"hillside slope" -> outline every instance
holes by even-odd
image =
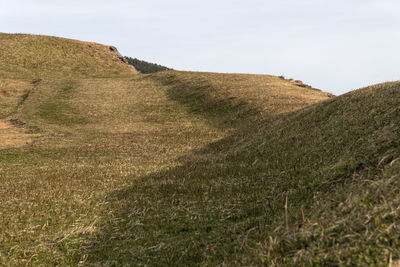
[[[35,35],[17,34],[8,34],[0,33],[0,78],[17,79],[34,79],[70,77],[71,78],[94,77],[112,77],[116,75],[138,73],[131,65],[121,61],[115,48],[99,44],[55,37]]]
[[[145,75],[133,75],[129,77],[69,79],[45,79],[34,84],[27,83],[35,89],[19,101],[13,114],[3,119],[11,128],[0,129],[2,136],[14,137],[14,142],[8,142],[7,149],[0,150],[0,178],[3,182],[0,188],[0,208],[4,222],[0,228],[0,263],[16,265],[31,263],[74,265],[92,255],[90,247],[92,236],[102,232],[103,216],[117,212],[122,204],[108,200],[114,191],[128,188],[133,181],[154,173],[158,173],[182,164],[181,157],[185,156],[196,162],[204,157],[211,158],[215,155],[198,155],[194,152],[212,143],[261,118],[260,112],[245,114],[250,108],[250,100],[244,91],[227,93],[224,89],[208,86],[216,76],[225,78],[229,75],[201,74],[201,78],[194,73],[170,72],[161,74]],[[266,76],[252,77],[263,82],[277,78]],[[188,101],[182,99],[181,91],[191,89],[195,95],[184,94]],[[213,106],[214,112],[204,112],[203,104]],[[24,135],[13,136],[11,130],[23,131]],[[315,90],[316,101],[325,94]],[[269,87],[264,85],[262,94],[269,95]],[[302,106],[297,103],[295,109],[309,105],[306,101]],[[282,100],[286,104],[286,95],[283,89]],[[245,79],[253,76],[243,76],[241,85],[245,84]],[[253,109],[262,110],[261,103]],[[255,83],[249,79],[248,88]],[[229,83],[234,90],[235,81]],[[238,113],[244,114],[241,118],[237,118]],[[106,258],[101,264],[108,264]],[[288,81],[287,86],[291,88],[292,84]],[[281,109],[277,114],[286,111]]]
[[[25,101],[38,87],[42,83],[51,84],[51,81],[98,77],[108,78],[115,77],[128,77],[138,73],[134,68],[125,62],[115,47],[92,43],[55,37],[23,34],[8,34],[0,33],[0,136],[2,140],[0,144],[0,149],[28,144],[34,140],[38,135],[34,124],[31,129],[21,118],[21,110]]]
[[[150,264],[157,258],[157,263],[168,265],[206,264],[247,265],[259,264],[276,265],[375,265],[384,266],[399,259],[400,182],[400,83],[388,83],[359,90],[309,107],[279,118],[271,124],[270,120],[260,121],[225,138],[181,158],[181,164],[177,167],[145,176],[133,182],[130,188],[117,191],[110,195],[109,201],[113,203],[113,212],[104,217],[101,233],[90,238],[89,260],[96,263],[103,262]],[[116,246],[123,253],[115,253]]]
[[[267,75],[243,75],[168,71],[149,75],[137,74],[113,55],[109,47],[59,38],[18,35],[0,35],[0,41],[9,50],[0,54],[0,208],[0,265],[18,266],[23,265],[111,266],[130,265],[284,265],[386,265],[400,258],[399,242],[400,106],[400,83],[387,83],[366,88],[338,97],[307,87],[300,82]],[[24,45],[27,51],[37,51],[22,59]]]
[[[286,80],[279,77],[268,75],[234,74],[206,73],[198,72],[165,71],[148,76],[152,79],[158,81],[163,88],[166,88],[166,93],[170,99],[178,102],[187,108],[190,113],[204,118],[215,127],[219,128],[234,127],[241,127],[245,124],[260,119],[271,119],[283,114],[291,112],[321,101],[328,99],[331,95],[316,89],[304,87],[300,81]]]
[[[89,44],[64,39],[33,36],[7,36],[2,41],[10,40],[7,54],[2,55],[0,113],[0,180],[0,207],[2,222],[0,229],[0,264],[10,265],[33,264],[56,265],[76,265],[80,262],[90,263],[93,254],[91,248],[92,238],[103,231],[103,221],[123,204],[108,200],[115,190],[123,190],[129,187],[134,180],[181,165],[181,157],[189,157],[193,162],[219,155],[198,155],[194,152],[266,116],[271,118],[328,98],[327,94],[299,86],[272,76],[254,75],[235,75],[181,72],[167,72],[149,75],[133,75],[118,68],[126,66],[116,61],[112,66],[99,64],[102,59],[93,63]],[[99,46],[105,52],[98,57],[114,62],[107,47]],[[23,57],[14,60],[17,55],[22,55],[21,50],[32,51],[36,49],[38,53]],[[51,62],[44,63],[48,53],[53,55]],[[106,266],[110,260],[104,259],[100,263]],[[26,41],[16,43],[21,38]],[[132,248],[126,247],[121,252]],[[120,229],[121,236],[125,230]]]

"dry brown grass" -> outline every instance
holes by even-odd
[[[0,168],[0,176],[3,182],[0,191],[0,200],[3,219],[6,223],[1,230],[0,240],[7,247],[1,251],[3,263],[17,265],[29,262],[67,262],[68,255],[75,250],[60,251],[56,246],[77,236],[87,235],[96,230],[96,220],[107,205],[104,200],[107,194],[118,188],[123,188],[129,179],[160,171],[178,164],[176,158],[193,149],[197,149],[221,136],[219,132],[207,126],[201,119],[193,120],[179,104],[168,99],[163,89],[150,80],[144,80],[139,76],[126,79],[86,79],[77,81],[68,92],[64,92],[65,83],[57,81],[41,84],[35,93],[31,95],[22,108],[20,119],[37,126],[44,131],[43,136],[30,147],[26,146],[22,149],[3,150]],[[54,118],[45,113],[37,113],[44,104],[55,101],[60,104],[61,112],[68,112],[67,105],[72,107],[78,117],[84,115],[86,119],[83,123],[79,122],[70,124],[69,118],[59,117]],[[18,210],[24,210],[22,215]]]
[[[2,119],[0,149],[17,147],[31,143],[38,135],[30,133],[32,129],[28,129],[21,117],[21,110],[23,106],[23,102],[29,98],[30,94],[34,94],[35,89],[41,82],[42,78],[48,80],[71,77],[106,77],[137,74],[136,70],[128,64],[122,62],[108,46],[93,43],[54,37],[18,34],[6,34],[0,33],[0,59],[0,119]],[[10,121],[16,121],[15,125],[11,126]]]
[[[39,135],[30,133],[27,129],[21,127],[22,122],[16,121],[14,124],[10,122],[14,120],[18,117],[18,113],[24,101],[35,87],[31,82],[9,79],[0,79],[0,149],[3,149],[23,146],[31,143]]]
[[[188,112],[206,118],[209,123],[218,128],[243,127],[243,122],[251,123],[259,119],[272,119],[278,116],[289,113],[315,103],[328,99],[330,95],[324,92],[314,89],[301,87],[299,84],[289,80],[284,80],[278,77],[267,75],[229,74],[209,73],[166,71],[147,76],[149,78],[160,82],[160,86],[166,87],[169,98],[174,100],[187,107]]]
[[[16,128],[7,123],[4,123],[0,121],[0,150],[10,148],[15,148],[28,145],[29,144],[33,142],[33,141],[40,135],[27,133],[25,129]]]
[[[4,223],[0,237],[2,244],[0,261],[14,265],[40,263],[56,264],[75,260],[77,253],[73,243],[85,244],[88,237],[98,233],[98,223],[104,214],[113,213],[113,208],[107,202],[107,198],[114,190],[126,188],[135,179],[182,165],[181,157],[227,136],[229,129],[216,127],[209,123],[208,117],[195,114],[171,95],[173,89],[168,85],[161,85],[159,75],[135,75],[130,77],[112,78],[89,78],[65,80],[43,79],[19,108],[15,118],[26,123],[23,127],[3,129],[2,145],[8,144],[6,150],[0,150],[0,178],[4,181],[0,189],[0,202]],[[242,84],[235,89],[235,81],[230,82],[231,90],[219,89],[217,84],[212,85],[213,99],[222,92],[222,98],[246,98],[245,87],[253,85],[254,80],[245,85],[246,76],[234,75]],[[201,80],[201,85],[219,82],[216,74],[210,74],[210,80],[204,73],[198,81],[194,73],[179,72],[174,79],[180,84],[184,78],[183,87],[194,86]],[[40,136],[22,134],[35,126],[40,131]],[[264,89],[263,96],[267,99],[269,85],[260,83]],[[225,117],[234,116],[228,109],[219,111]],[[197,161],[203,158],[193,156],[186,159]],[[259,101],[260,108],[271,103]],[[259,80],[276,78],[257,76]],[[34,138],[33,144],[25,144]],[[208,87],[203,92],[209,94]],[[163,75],[176,75],[172,72]]]
[[[272,115],[273,116],[284,113],[288,113],[298,109],[327,99],[329,94],[315,89],[302,87],[300,83],[290,80],[285,80],[279,77],[268,75],[236,74],[206,73],[196,72],[178,72],[174,71],[170,72],[159,72],[153,76],[159,77],[165,81],[172,79],[178,81],[187,86],[189,91],[202,86],[207,87],[209,91],[216,99],[224,97],[243,100],[249,105],[261,110],[264,116]]]
[[[0,265],[21,266],[54,265],[77,266],[95,265],[112,266],[135,264],[196,265],[361,265],[394,266],[400,257],[399,220],[400,130],[399,83],[389,83],[370,87],[317,104],[310,105],[329,98],[328,94],[304,86],[301,82],[265,75],[252,75],[176,72],[166,72],[148,75],[132,75],[104,46],[57,38],[22,35],[0,35],[0,44],[7,49],[0,51],[0,74],[3,84],[0,103],[10,102],[9,106],[0,105],[0,110],[5,110],[0,139]]]
[[[18,80],[6,79],[0,79],[0,99],[1,103],[0,108],[0,118],[8,117],[16,113],[19,105],[22,100],[23,96],[29,93],[33,86],[30,82]]]
[[[94,43],[54,37],[34,35],[16,34],[8,34],[0,33],[0,45],[2,49],[0,51],[0,78],[28,79],[70,77],[109,77],[121,75],[130,75],[138,73],[133,67],[123,62],[114,55],[109,46]]]

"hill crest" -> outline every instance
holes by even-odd
[[[87,42],[57,37],[37,35],[19,34],[10,34],[0,33],[0,45],[2,48],[0,51],[0,78],[26,79],[71,77],[75,78],[96,77],[111,77],[119,75],[128,75],[135,74],[138,72],[133,67],[126,63],[116,48],[112,46],[108,46],[92,42]]]

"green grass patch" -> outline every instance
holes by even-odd
[[[78,111],[74,110],[71,106],[66,103],[60,102],[46,102],[48,103],[43,103],[38,106],[39,111],[38,111],[37,115],[51,124],[58,124],[70,126],[76,124],[80,124],[85,123],[85,118],[81,117]]]
[[[61,89],[64,94],[67,95],[71,93],[73,88],[74,87],[72,82],[71,81],[69,85],[67,85]]]
[[[18,152],[0,153],[0,164],[8,164],[16,162],[20,162],[22,160],[31,159],[33,155],[28,151],[24,151],[22,152]]]
[[[40,103],[37,108],[37,115],[42,119],[46,121],[51,124],[58,124],[62,125],[71,126],[77,124],[83,124],[87,121],[77,108],[73,108],[70,103],[74,93],[74,88],[76,88],[77,84],[75,81],[67,80],[69,81],[63,81],[55,86],[62,87],[56,91],[54,96],[50,98],[46,101]]]
[[[37,149],[15,150],[12,149],[0,151],[0,164],[10,165],[12,164],[21,163],[32,164],[37,165],[42,159],[51,160],[56,159],[60,157],[60,152],[61,154],[62,149],[57,149],[51,148],[53,149]]]

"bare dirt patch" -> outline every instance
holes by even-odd
[[[15,148],[27,145],[33,142],[35,138],[36,138],[40,135],[34,134],[29,134],[24,131],[24,129],[13,127],[10,125],[6,124],[6,128],[2,128],[2,126],[0,123],[0,150],[5,149],[11,148]]]
[[[12,127],[12,125],[10,125],[10,124],[3,121],[0,121],[0,129],[8,129]]]
[[[8,122],[0,120],[0,150],[4,149],[20,147],[31,143],[40,135],[36,134],[27,133],[25,129],[20,127],[16,127],[12,124]]]

